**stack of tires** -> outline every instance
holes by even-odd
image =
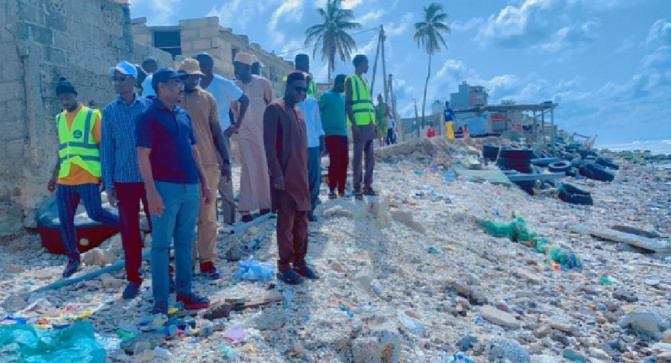
[[[534,158],[534,152],[530,149],[523,149],[508,147],[501,147],[496,162],[500,168],[510,170],[515,170],[521,173],[532,173],[533,171],[531,167],[531,159]]]
[[[593,200],[591,194],[572,185],[564,183],[566,184],[561,184],[557,191],[559,191],[558,196],[562,201],[573,204],[582,205],[593,205]]]

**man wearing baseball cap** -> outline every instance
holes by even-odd
[[[214,264],[217,259],[217,252],[216,247],[218,226],[216,204],[217,188],[220,178],[224,178],[229,183],[231,175],[231,164],[229,154],[219,122],[219,115],[216,101],[213,95],[199,87],[199,82],[204,75],[201,71],[199,63],[196,59],[188,58],[183,61],[179,68],[179,72],[187,74],[188,78],[184,80],[185,90],[184,97],[180,104],[191,116],[192,125],[198,144],[197,144],[208,185],[212,186],[210,196],[211,204],[202,204],[200,209],[198,223],[198,243],[194,247],[194,257],[199,254],[201,275],[214,279],[219,279],[220,275]],[[219,168],[217,155],[218,153],[222,161],[221,169]]]
[[[182,82],[189,75],[176,72],[169,68],[162,68],[153,73],[152,86],[157,95],[152,104],[138,119],[136,128],[138,163],[145,186],[152,222],[152,244],[151,251],[152,289],[154,300],[153,313],[167,314],[168,308],[170,243],[174,241],[176,273],[175,289],[177,302],[183,303],[185,308],[191,310],[208,308],[210,300],[195,295],[192,291],[192,252],[196,223],[201,203],[201,194],[206,205],[210,203],[210,191],[201,161],[196,139],[189,114],[177,104],[183,95],[184,86]]]
[[[138,95],[133,91],[137,83],[138,71],[136,66],[126,61],[121,61],[114,67],[110,68],[109,73],[115,91],[118,95],[116,99],[103,109],[102,139],[101,146],[101,157],[104,185],[110,204],[119,209],[121,235],[124,252],[128,284],[122,295],[123,299],[131,299],[138,295],[142,280],[140,270],[142,262],[142,241],[139,222],[140,202],[144,205],[145,213],[149,219],[148,209],[144,184],[138,167],[136,145],[135,124],[137,117],[141,114],[151,105],[151,101]]]

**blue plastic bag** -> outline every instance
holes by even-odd
[[[248,259],[239,261],[238,264],[240,269],[233,274],[233,277],[241,280],[260,281],[265,282],[273,279],[275,272],[274,266],[270,264],[260,262],[251,255]]]
[[[83,363],[104,363],[106,358],[106,351],[96,340],[93,327],[90,323],[79,320],[69,327],[61,330],[52,331],[35,329],[32,325],[17,324],[0,326],[0,356],[11,361],[31,363],[68,363],[72,362]]]

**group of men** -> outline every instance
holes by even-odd
[[[317,280],[318,276],[306,263],[308,220],[317,221],[314,212],[318,200],[322,156],[329,153],[329,199],[344,197],[348,162],[347,123],[351,125],[354,146],[353,165],[354,196],[358,200],[378,194],[372,187],[376,131],[375,110],[364,74],[368,69],[368,60],[361,54],[354,58],[355,73],[348,77],[337,75],[333,89],[316,98],[316,86],[309,72],[309,58],[305,54],[296,56],[296,70],[287,75],[284,96],[275,100],[270,82],[253,71],[256,62],[251,54],[239,53],[234,58],[235,82],[214,73],[214,59],[203,52],[182,62],[178,70],[159,68],[155,60],[147,59],[141,68],[124,60],[108,71],[117,97],[101,112],[83,106],[78,100],[75,86],[63,77],[55,90],[64,111],[56,117],[59,140],[58,159],[48,190],[56,191],[62,235],[69,260],[62,276],[69,277],[81,266],[74,217],[80,199],[91,219],[121,230],[128,283],[122,295],[125,300],[138,296],[142,284],[141,257],[140,207],[144,206],[152,233],[151,260],[154,313],[167,313],[169,293],[173,290],[186,309],[201,309],[209,307],[209,300],[192,293],[192,280],[198,255],[201,275],[214,279],[221,278],[215,264],[218,221],[217,190],[221,196],[224,223],[235,223],[236,206],[231,183],[230,137],[236,133],[240,152],[241,175],[238,209],[244,222],[251,221],[256,210],[261,215],[277,211],[278,279],[290,284],[300,284],[305,278]],[[118,208],[118,216],[102,208],[100,190],[105,190],[111,205]],[[170,248],[175,250],[175,280],[171,278]],[[198,242],[194,243],[196,225],[198,229]],[[135,87],[141,87],[142,97],[135,92]],[[362,160],[365,156],[365,176],[362,170]]]

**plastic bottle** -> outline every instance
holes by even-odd
[[[173,355],[171,354],[169,350],[157,346],[154,348],[154,352],[155,356],[165,360],[170,361],[173,359]]]

